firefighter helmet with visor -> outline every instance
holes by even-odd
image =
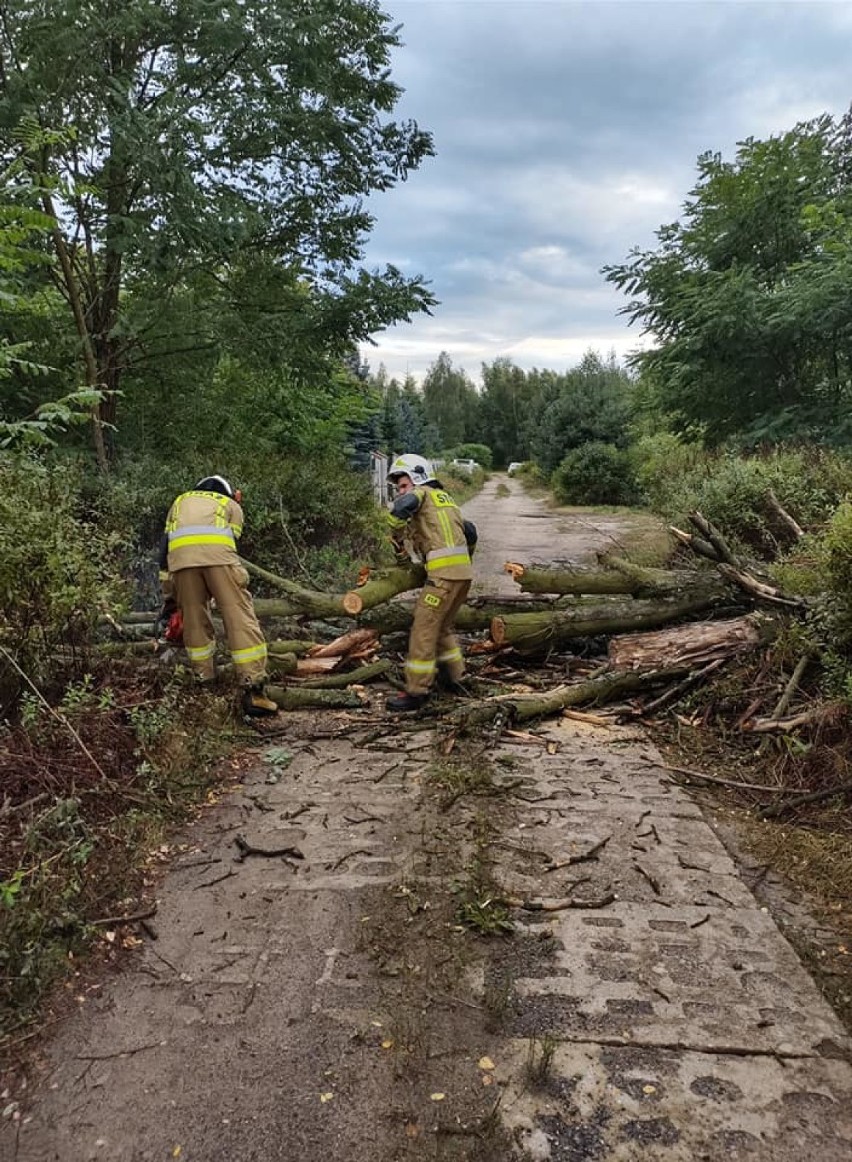
[[[415,486],[435,482],[434,470],[430,462],[417,454],[404,454],[395,458],[388,472],[387,479],[392,482],[396,482],[401,477],[407,475]]]

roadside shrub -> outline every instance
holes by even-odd
[[[689,512],[697,510],[717,526],[735,549],[769,560],[790,546],[791,534],[771,505],[770,493],[806,529],[820,528],[852,487],[852,459],[839,453],[815,448],[777,449],[763,455],[745,456],[733,452],[707,453],[665,434],[640,440],[631,453],[639,481],[651,507],[673,523],[683,526]]]
[[[460,459],[474,459],[485,471],[490,471],[493,466],[493,454],[491,448],[483,444],[477,443],[464,443],[450,449],[444,455],[445,460]]]
[[[565,504],[592,505],[623,505],[635,501],[638,490],[627,453],[611,444],[590,442],[568,453],[551,476],[551,483],[558,502]]]
[[[837,510],[829,523],[825,537],[826,561],[826,573],[836,632],[836,643],[846,648],[852,647],[852,501],[845,501]]]
[[[116,609],[124,595],[114,561],[121,550],[120,538],[83,518],[80,511],[80,474],[73,465],[51,463],[27,456],[0,457],[0,643],[29,679],[38,684],[85,671],[92,628],[99,614]],[[23,681],[5,657],[0,663],[3,696],[8,697],[20,690]]]
[[[707,455],[699,445],[684,441],[669,431],[641,437],[630,449],[630,458],[636,480],[647,503],[657,511],[664,511],[673,483],[680,484],[684,477],[693,472],[699,464],[706,461]]]

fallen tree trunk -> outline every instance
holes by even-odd
[[[277,639],[267,643],[268,653],[281,654],[305,655],[316,647],[317,643],[309,640],[283,640]]]
[[[295,613],[318,617],[347,616],[347,611],[344,605],[344,595],[335,595],[309,589],[294,582],[270,572],[240,557],[240,561],[250,574],[261,578],[285,593],[289,599],[286,617]]]
[[[662,668],[682,665],[691,669],[767,643],[776,636],[778,627],[775,621],[760,614],[750,614],[740,618],[690,624],[654,632],[614,636],[609,643],[608,656],[613,668],[624,670],[658,670]]]
[[[331,674],[321,678],[308,679],[300,683],[299,689],[336,689],[358,684],[362,684],[382,675],[392,668],[392,662],[388,659],[381,659],[351,671]]]
[[[651,672],[609,672],[596,678],[570,685],[561,686],[544,693],[510,695],[500,695],[480,701],[467,703],[444,715],[445,721],[461,726],[483,725],[502,715],[516,722],[549,715],[566,708],[584,704],[601,704],[644,690],[682,675],[688,667],[677,666]]]
[[[569,608],[575,604],[571,599],[566,600],[525,598],[521,601],[496,597],[477,597],[472,601],[461,606],[455,618],[455,629],[468,632],[488,630],[494,618],[515,615],[519,609],[536,611],[546,618],[562,608]],[[406,598],[366,612],[358,618],[360,626],[374,630],[379,635],[400,632],[407,632],[410,628],[416,598]]]
[[[259,577],[283,591],[289,599],[286,612],[282,611],[281,616],[302,615],[324,618],[341,616],[354,617],[364,611],[386,602],[396,595],[422,586],[425,580],[425,567],[412,562],[409,566],[397,566],[372,572],[363,584],[342,594],[328,594],[307,588],[289,580],[281,577],[241,558],[242,563],[250,573]]]
[[[644,568],[620,558],[607,558],[604,567],[559,567],[544,565],[527,565],[508,561],[504,566],[504,571],[510,574],[524,592],[543,594],[627,594],[637,597],[658,597],[686,591],[696,586],[707,587],[708,575],[694,571],[678,571]]]
[[[718,584],[712,584],[706,589],[696,588],[690,592],[651,600],[633,599],[594,603],[578,602],[575,606],[546,613],[517,613],[493,618],[490,625],[490,636],[498,646],[510,646],[522,652],[538,652],[555,648],[572,639],[610,634],[626,630],[651,629],[712,608],[729,596],[720,594]]]
[[[311,708],[334,709],[350,709],[362,707],[364,702],[356,693],[345,690],[327,689],[306,689],[302,687],[283,687],[269,684],[266,688],[266,694],[280,709],[295,710]]]
[[[296,673],[297,661],[296,655],[292,653],[269,653],[267,659],[268,670],[275,675],[288,675]]]

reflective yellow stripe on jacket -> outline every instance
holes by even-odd
[[[470,567],[471,563],[469,553],[466,545],[460,546],[452,545],[445,548],[428,552],[426,558],[426,565],[427,573],[435,573],[448,567],[461,566]]]

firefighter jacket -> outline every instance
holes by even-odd
[[[461,511],[448,493],[438,486],[421,485],[397,498],[388,514],[392,539],[399,550],[403,537],[409,538],[416,552],[422,557],[429,577],[450,580],[469,580],[473,577],[469,545],[475,543],[476,533],[472,523],[464,520]]]
[[[236,546],[243,527],[243,513],[239,504],[231,498],[215,492],[190,491],[178,496],[169,510],[160,555],[160,569],[173,573],[187,568],[223,565],[239,565]]]

